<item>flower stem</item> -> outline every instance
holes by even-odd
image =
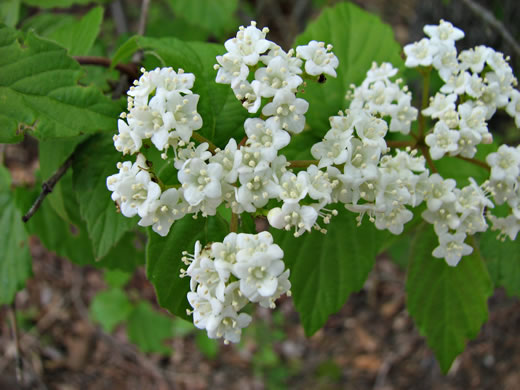
[[[414,148],[416,147],[416,143],[411,141],[386,141],[387,146],[393,148],[403,148],[410,147]]]
[[[208,147],[209,150],[213,155],[217,153],[216,152],[217,146],[214,144],[209,140],[200,134],[196,132],[193,132],[192,134],[192,138],[196,141],[200,143],[208,143],[209,146]]]
[[[457,158],[468,162],[483,168],[489,171],[491,170],[491,169],[488,164],[487,164],[484,162],[474,158],[469,158],[458,155],[454,156]]]
[[[238,230],[238,214],[234,213],[231,214],[230,228],[230,232],[235,232],[235,234]]]
[[[438,173],[438,171],[429,152],[429,150],[428,146],[424,145],[419,145],[419,147],[426,160],[427,163],[430,169],[433,173]]]
[[[428,107],[429,101],[430,79],[431,71],[431,67],[429,67],[420,73],[423,75],[423,79],[422,100],[421,109],[419,113],[419,140],[422,140],[424,138],[426,122],[425,124],[425,118],[422,114],[422,111]]]
[[[289,167],[292,168],[306,168],[310,166],[311,165],[317,165],[319,164],[319,160],[291,160],[293,161],[289,161]]]
[[[238,145],[238,149],[239,148],[243,147],[246,143],[248,139],[247,135],[246,137],[245,135]]]

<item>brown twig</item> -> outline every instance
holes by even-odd
[[[458,155],[454,156],[457,158],[468,162],[481,167],[489,171],[491,170],[490,166],[486,163],[477,159],[473,158],[469,158]]]
[[[438,171],[431,157],[428,146],[424,145],[419,145],[419,147],[422,153],[425,158],[428,165],[428,166],[433,173],[438,173]]]
[[[111,65],[111,60],[105,57],[91,56],[75,56],[74,58],[79,64],[84,65],[95,65],[109,68]],[[129,64],[118,64],[114,67],[119,71],[127,75],[133,79],[137,79],[139,76],[139,72],[138,67],[136,63],[131,63]]]
[[[477,3],[472,0],[461,0],[473,13],[481,18],[484,22],[488,24],[492,27],[498,32],[511,48],[514,51],[515,55],[520,57],[520,45],[514,38],[509,31],[505,28],[504,24],[495,17],[490,11],[486,9],[481,5]]]
[[[238,230],[238,214],[234,213],[231,214],[230,228],[230,232],[235,232],[235,234]]]
[[[414,148],[416,147],[416,143],[412,141],[394,141],[388,140],[390,141],[386,141],[386,143],[388,147],[399,148],[404,148],[409,147]]]
[[[288,161],[290,165],[288,166],[291,168],[306,168],[310,166],[311,165],[317,165],[319,164],[319,160],[291,160],[293,161]]]
[[[240,141],[238,145],[238,149],[239,149],[245,145],[248,139],[248,137],[246,136],[244,136],[241,141]]]
[[[17,323],[15,311],[15,303],[13,302],[10,306],[8,312],[9,319],[11,323],[12,334],[15,344],[15,359],[16,363],[15,366],[16,374],[16,378],[18,382],[21,386],[24,386],[23,363],[20,347],[20,343]]]
[[[200,134],[196,132],[193,132],[192,137],[194,140],[200,143],[206,143],[210,146],[208,146],[208,150],[214,155],[215,154],[217,149],[218,149],[216,145],[214,144],[209,140]]]
[[[22,217],[22,221],[25,223],[31,218],[41,205],[46,196],[52,192],[54,188],[57,183],[66,172],[72,164],[73,158],[72,154],[58,169],[49,179],[42,184],[42,190],[40,194],[27,213]]]

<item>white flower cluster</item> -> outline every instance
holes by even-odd
[[[119,172],[107,178],[107,186],[124,217],[140,216],[140,226],[150,226],[157,233],[165,237],[175,220],[190,215],[214,216],[222,203],[235,214],[265,212],[271,227],[294,232],[295,237],[313,229],[327,232],[317,220],[327,224],[338,211],[329,205],[340,203],[347,209],[358,214],[358,222],[366,214],[378,229],[400,235],[413,216],[411,209],[426,203],[422,218],[433,226],[440,242],[432,254],[454,266],[474,249],[465,242],[467,236],[488,230],[487,218],[499,233],[514,240],[520,228],[520,147],[502,146],[485,159],[490,168],[490,179],[481,185],[470,177],[468,186],[457,188],[457,183],[427,169],[425,157],[417,154],[419,149],[436,160],[446,155],[473,159],[478,144],[493,142],[487,123],[498,107],[504,109],[520,124],[520,93],[515,89],[516,79],[502,54],[483,46],[457,53],[455,43],[465,33],[442,20],[438,26],[426,26],[424,30],[428,37],[405,47],[406,67],[420,66],[437,70],[444,84],[421,113],[412,106],[412,96],[390,63],[373,64],[360,86],[352,86],[346,97],[350,102],[349,108],[329,118],[330,128],[321,141],[310,147],[315,163],[290,163],[280,151],[290,143],[292,135],[304,131],[309,103],[300,97],[304,78],[322,82],[326,74],[335,78],[338,61],[330,45],[315,41],[286,52],[265,37],[269,29],[259,30],[254,22],[225,43],[226,53],[216,58],[216,82],[230,85],[236,97],[250,113],[261,113],[261,117],[245,119],[243,140],[239,143],[232,138],[222,150],[194,132],[202,127],[202,119],[197,110],[199,96],[191,92],[195,79],[194,75],[166,68],[145,72],[128,93],[128,113],[122,113],[113,145],[122,153],[136,155],[136,161],[118,163]],[[266,231],[255,235],[231,232],[224,240],[204,247],[197,241],[194,254],[182,257],[188,267],[181,274],[192,279],[188,298],[196,327],[207,330],[209,337],[238,343],[243,328],[249,324],[252,317],[241,311],[249,301],[274,308],[276,299],[290,290],[289,270],[284,270],[283,252]],[[161,182],[142,153],[142,146],[152,144],[166,161],[170,149],[179,184],[168,185]],[[386,138],[389,132],[413,135],[417,142],[405,148],[392,151]],[[508,217],[496,217],[489,212],[495,204],[487,197],[491,194],[498,205],[507,204],[512,210]],[[420,135],[412,133],[412,124],[420,116]],[[425,129],[425,116],[436,120],[431,130]]]
[[[511,240],[515,240],[520,227],[520,146],[512,147],[505,145],[501,145],[497,152],[488,154],[486,160],[491,168],[490,178],[485,184],[486,189],[493,195],[496,204],[500,205],[507,203],[511,210],[511,214],[506,217],[496,217],[489,212],[487,216],[492,223],[492,230],[499,230],[503,240],[507,235]]]
[[[118,122],[119,133],[113,137],[115,148],[124,154],[137,154],[136,162],[126,161],[118,164],[119,173],[107,177],[107,187],[112,192],[112,198],[118,205],[123,215],[127,217],[140,216],[140,226],[152,226],[153,230],[164,237],[168,233],[173,222],[181,218],[187,213],[196,212],[185,199],[183,189],[171,188],[162,188],[147,163],[146,158],[140,151],[147,140],[163,153],[163,158],[167,158],[166,152],[171,146],[174,150],[176,167],[195,155],[209,157],[210,153],[206,151],[208,144],[203,144],[196,148],[190,140],[194,131],[202,128],[202,119],[197,110],[199,96],[191,92],[195,79],[194,75],[179,69],[177,73],[171,68],[158,68],[147,73],[143,68],[143,74],[128,91],[128,112],[123,112]]]
[[[180,68],[177,73],[171,68],[158,68],[149,72],[142,69],[143,74],[128,91],[128,113],[124,112],[118,122],[119,134],[114,136],[114,144],[117,150],[125,154],[135,154],[140,150],[145,139],[150,139],[157,149],[162,151],[170,146],[176,146],[181,142],[188,143],[193,131],[202,128],[202,119],[197,111],[199,96],[191,92],[195,79],[194,74],[186,73]]]
[[[399,132],[403,134],[409,134],[411,127],[411,123],[417,119],[418,110],[411,105],[412,96],[407,86],[401,88],[402,78],[391,82],[391,78],[397,74],[398,70],[389,63],[384,63],[379,66],[373,62],[371,69],[368,71],[365,79],[359,87],[351,86],[353,90],[347,94],[347,99],[351,101],[349,106],[351,111],[355,109],[362,110],[369,113],[374,116],[383,117],[390,117],[388,130],[391,132]]]
[[[196,242],[194,255],[185,254],[183,260],[188,267],[186,270],[181,270],[181,277],[190,277],[191,290],[188,294],[188,301],[194,310],[188,310],[188,314],[193,316],[195,327],[206,330],[209,338],[224,338],[225,343],[231,342],[236,343],[240,340],[242,329],[249,325],[251,318],[248,314],[239,312],[251,301],[267,308],[274,308],[276,299],[286,293],[290,294],[289,270],[284,270],[283,252],[279,246],[273,243],[273,239],[270,233],[262,232],[256,235],[229,233],[222,242],[214,242],[209,246],[202,248],[200,242]]]
[[[444,83],[437,94],[431,98],[429,105],[421,114],[437,120],[432,132],[426,136],[426,143],[430,148],[431,157],[436,160],[446,155],[454,156],[459,155],[468,158],[474,157],[478,143],[492,143],[492,136],[488,129],[487,121],[492,117],[497,108],[505,108],[507,113],[515,119],[516,125],[520,126],[520,93],[512,87],[518,85],[511,68],[502,54],[486,46],[480,46],[458,53],[454,42],[464,37],[464,33],[448,22],[442,20],[438,26],[428,25],[424,27],[425,34],[429,37],[405,46],[404,51],[407,57],[405,65],[409,67],[430,66],[437,70]]]
[[[394,156],[390,155],[384,137],[389,129],[386,121],[371,113],[373,109],[353,108],[330,118],[331,128],[326,134],[323,140],[312,147],[311,151],[314,157],[319,160],[318,167],[327,169],[324,175],[328,182],[328,186],[321,186],[329,189],[327,201],[333,203],[342,202],[348,210],[361,213],[358,219],[361,223],[362,216],[366,213],[379,229],[386,229],[395,234],[400,234],[403,230],[404,224],[412,219],[413,214],[406,206],[416,207],[424,200],[423,188],[428,178],[424,157],[416,157],[416,151],[398,151]],[[357,89],[353,94],[358,94]]]
[[[303,60],[305,60],[304,70],[307,75],[312,76],[329,75],[336,78],[336,69],[339,64],[337,57],[331,51],[332,45],[325,46],[324,42],[311,41],[305,46],[297,46],[296,53],[292,49],[286,52],[279,46],[273,42],[266,39],[267,27],[260,31],[252,21],[250,26],[241,28],[235,37],[225,42],[226,54],[217,57],[217,63],[214,68],[218,70],[216,79],[217,83],[230,84],[237,98],[250,113],[256,113],[262,105],[261,115],[273,118],[272,125],[292,133],[300,133],[305,125],[305,114],[308,109],[308,102],[295,96],[296,92],[303,82],[302,75]],[[250,73],[252,68],[256,69],[251,80]]]
[[[342,202],[348,210],[360,213],[359,221],[366,212],[378,229],[386,229],[395,234],[401,234],[404,224],[413,218],[413,213],[406,207],[415,207],[426,201],[427,208],[422,214],[423,219],[432,224],[439,239],[439,246],[432,252],[435,257],[444,258],[449,265],[455,266],[463,256],[472,253],[472,247],[464,242],[467,236],[487,230],[486,215],[494,227],[513,240],[520,229],[520,190],[518,175],[520,171],[520,149],[501,145],[497,153],[489,154],[487,161],[491,168],[491,179],[480,187],[471,177],[469,186],[459,189],[453,179],[444,179],[437,173],[431,174],[425,166],[425,159],[409,149],[390,156],[384,136],[390,131],[409,134],[412,121],[417,120],[418,112],[411,104],[411,95],[405,86],[400,88],[401,80],[390,81],[398,72],[391,64],[385,63],[379,66],[374,63],[359,87],[352,86],[346,97],[351,102],[345,116],[331,117],[331,129],[320,143],[315,144],[311,150],[320,167],[327,167],[327,175],[338,180],[332,183],[333,202]],[[511,69],[501,54],[483,46],[456,54],[455,41],[463,37],[463,32],[442,20],[438,26],[426,26],[424,30],[429,37],[405,47],[406,67],[422,66],[436,69],[445,83],[421,114],[437,120],[432,131],[424,137],[432,158],[438,160],[446,154],[472,158],[479,143],[493,141],[486,122],[498,108],[504,108],[517,120],[516,108],[518,91],[512,89],[516,82]],[[488,196],[490,192],[498,204],[507,203],[514,213],[506,218],[496,218],[488,211],[495,206]]]

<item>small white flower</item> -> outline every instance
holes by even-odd
[[[150,208],[150,212],[138,222],[138,225],[143,226],[151,226],[154,231],[163,237],[167,235],[174,221],[182,218],[186,214],[182,211],[185,204],[178,190],[174,188],[170,188],[162,193],[159,199],[155,200]]]
[[[229,183],[235,183],[237,179],[238,172],[238,168],[240,165],[242,159],[242,155],[238,147],[235,139],[231,138],[226,146],[224,150],[218,150],[214,155],[209,158],[210,163],[216,163],[222,166],[223,171],[222,176],[223,180]]]
[[[473,252],[473,248],[470,246],[464,243],[465,237],[466,239],[466,234],[462,233],[458,233],[454,234],[446,233],[439,235],[439,246],[435,248],[432,254],[435,257],[440,258],[444,258],[449,266],[456,266],[459,262],[462,256],[468,255]]]
[[[259,150],[264,160],[270,162],[276,157],[278,151],[288,145],[290,141],[290,137],[288,133],[280,127],[280,123],[274,116],[265,121],[258,118],[248,118],[244,123],[245,132],[248,138],[246,144],[254,149]]]
[[[236,98],[241,102],[243,107],[247,109],[249,113],[256,113],[260,107],[261,103],[261,97],[259,93],[260,83],[256,80],[250,83],[246,80],[240,82],[233,88]]]
[[[430,104],[427,108],[422,111],[422,114],[426,116],[430,116],[433,118],[438,118],[443,115],[446,111],[451,110],[455,110],[455,102],[457,98],[456,94],[445,95],[441,93],[437,93],[434,97],[430,98]]]
[[[407,45],[403,48],[406,56],[405,67],[429,66],[433,64],[433,57],[436,53],[438,49],[429,39],[423,37],[419,42],[415,42]]]
[[[516,127],[520,129],[520,93],[517,89],[513,90],[510,96],[510,100],[507,106],[506,107],[506,112],[514,119]]]
[[[297,55],[305,60],[305,70],[307,74],[314,76],[325,74],[335,77],[337,76],[335,69],[339,66],[339,61],[335,55],[331,51],[333,46],[328,44],[325,48],[325,43],[313,40],[304,46],[297,46],[296,51]]]
[[[444,43],[452,44],[454,41],[462,39],[465,35],[463,31],[454,26],[449,22],[442,20],[441,19],[439,25],[425,25],[423,29],[426,35],[430,37],[434,42],[437,41]]]
[[[251,25],[245,28],[241,26],[235,38],[227,40],[224,45],[228,52],[236,56],[240,57],[245,64],[253,66],[258,63],[260,54],[264,53],[270,48],[271,42],[265,39],[268,29],[259,30],[256,26],[256,22],[251,22]]]
[[[230,53],[227,53],[222,56],[217,56],[216,59],[218,63],[215,67],[218,71],[216,77],[216,82],[223,84],[230,84],[232,88],[236,88],[241,82],[246,80],[249,73],[249,68],[243,61],[242,57],[238,55]]]
[[[489,154],[486,159],[491,168],[491,172],[490,179],[497,180],[517,181],[520,170],[519,163],[520,165],[520,150],[516,148],[505,145],[501,145],[497,152]]]
[[[282,129],[286,130],[293,133],[300,133],[303,129],[305,125],[305,118],[304,114],[308,111],[309,104],[306,100],[297,98],[293,92],[286,90],[281,90],[276,93],[272,102],[265,105],[261,113],[266,116],[274,116],[279,123]]]
[[[239,313],[230,305],[223,307],[219,312],[210,317],[206,324],[207,333],[209,338],[224,338],[224,343],[238,343],[241,337],[242,329],[248,326],[252,320],[251,316],[245,313]]]
[[[315,224],[318,217],[318,213],[315,208],[308,206],[301,206],[297,203],[284,203],[282,208],[277,207],[270,210],[267,216],[270,225],[278,229],[283,229],[290,231],[293,227],[295,238],[301,235],[306,231],[310,231]]]
[[[472,48],[460,52],[459,57],[461,69],[465,70],[469,68],[472,72],[476,73],[480,73],[483,69],[488,57],[491,53],[488,47],[482,45]]]
[[[416,108],[411,105],[411,95],[406,94],[402,94],[398,100],[396,105],[391,105],[388,112],[392,119],[391,120],[389,128],[389,131],[394,132],[399,132],[403,134],[409,134],[411,127],[411,123],[417,119],[418,111]]]
[[[202,202],[206,198],[220,199],[221,195],[221,187],[220,182],[223,172],[222,166],[217,163],[206,164],[202,159],[194,158],[187,161],[178,173],[178,178],[184,190],[184,197],[189,204],[195,206]]]
[[[267,67],[262,67],[255,72],[255,79],[259,81],[260,85],[257,92],[263,97],[273,97],[279,90],[286,89],[292,92],[295,92],[297,88],[303,81],[301,77],[289,70],[289,63],[281,57],[275,57],[268,63]]]
[[[450,130],[448,126],[442,121],[438,121],[435,125],[433,133],[426,135],[425,140],[426,144],[430,147],[430,152],[431,156],[435,161],[441,158],[447,153],[456,151],[458,147],[458,141],[460,137],[460,133],[454,130]]]
[[[284,202],[291,203],[297,203],[307,195],[308,191],[309,176],[306,171],[301,171],[296,175],[289,171],[285,172],[281,178],[280,183],[281,190],[279,196]]]

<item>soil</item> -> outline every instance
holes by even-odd
[[[290,298],[281,299],[276,311],[258,310],[254,313],[256,328],[246,334],[241,346],[219,344],[217,358],[208,358],[201,351],[193,334],[168,341],[173,350],[171,356],[142,353],[128,341],[124,327],[120,327],[112,334],[107,334],[89,320],[88,307],[94,295],[106,287],[101,271],[88,267],[79,267],[45,250],[36,238],[31,238],[34,277],[29,280],[26,288],[17,294],[15,305],[18,321],[18,349],[10,324],[11,307],[0,308],[0,390],[33,389],[65,390],[174,389],[319,389],[376,390],[425,389],[440,390],[493,389],[520,390],[520,302],[498,289],[489,301],[489,319],[476,339],[469,342],[465,351],[458,357],[447,375],[442,374],[433,354],[406,311],[404,290],[405,272],[385,256],[380,257],[363,289],[350,297],[340,312],[330,317],[325,327],[310,338],[306,337]],[[421,36],[419,27],[447,15],[460,19],[451,21],[460,27],[477,30],[500,48],[506,45],[488,28],[479,28],[478,20],[454,1],[435,2],[435,7],[426,1],[358,1],[362,6],[381,15],[383,19],[392,24],[398,40],[408,42]],[[7,148],[5,155],[15,183],[31,183],[37,165],[35,143],[27,139],[23,144]],[[153,288],[139,268],[126,289],[156,305]],[[504,24],[518,37],[518,12],[511,6],[516,1],[487,2],[486,7],[501,4],[504,11]],[[21,360],[23,385],[16,380],[17,356]]]

